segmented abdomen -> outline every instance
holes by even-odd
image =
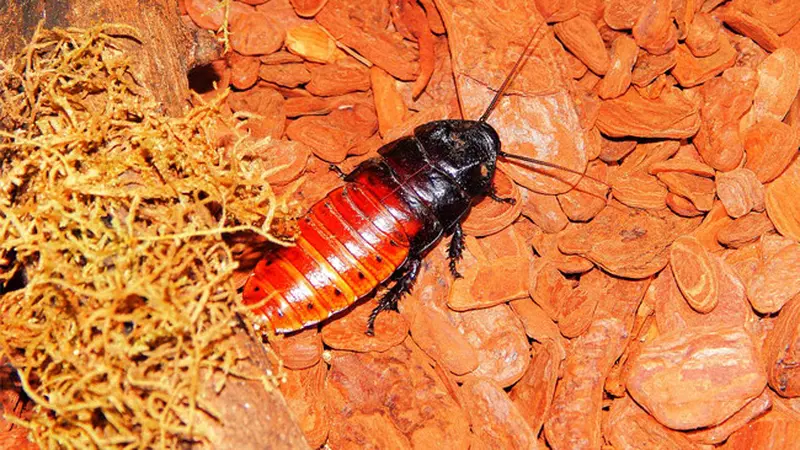
[[[399,196],[399,192],[389,189],[378,179],[368,175],[365,185],[352,182],[334,190],[313,206],[299,223],[300,233],[294,246],[276,250],[260,261],[245,286],[243,295],[244,303],[251,306],[254,312],[264,316],[269,326],[277,333],[291,332],[319,322],[348,307],[388,278],[407,259],[411,238],[421,229],[421,222]]]

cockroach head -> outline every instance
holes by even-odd
[[[490,187],[495,172],[497,157],[501,147],[500,139],[496,131],[486,122],[454,119],[430,122],[416,128],[414,132],[415,137],[419,140],[433,165],[451,177],[472,197],[486,193]]]

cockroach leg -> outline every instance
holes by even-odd
[[[347,175],[336,165],[332,163],[330,164],[329,165],[329,170],[335,172],[340,178],[344,179]]]
[[[464,235],[461,223],[457,223],[454,227],[449,247],[449,251],[448,255],[449,259],[449,266],[451,274],[456,278],[462,278],[462,276],[457,269],[457,261],[461,259],[464,248]]]
[[[494,185],[492,185],[487,194],[491,199],[498,202],[505,203],[513,205],[517,202],[514,198],[507,197],[509,198],[503,197],[501,197],[497,195]]]
[[[380,300],[378,306],[374,308],[369,317],[366,334],[369,336],[374,336],[374,323],[377,317],[381,312],[390,310],[397,311],[398,302],[402,296],[410,291],[420,271],[422,258],[418,255],[410,255],[408,261],[397,271],[402,273],[392,287]]]

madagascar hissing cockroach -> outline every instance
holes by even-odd
[[[478,120],[443,120],[426,123],[416,128],[411,136],[401,138],[380,147],[377,157],[365,161],[344,177],[345,183],[312,206],[306,215],[299,220],[299,234],[294,246],[277,249],[258,262],[244,287],[243,300],[275,333],[288,333],[318,323],[347,308],[389,279],[395,283],[381,299],[369,318],[367,334],[372,334],[375,319],[381,311],[395,309],[401,296],[410,290],[418,274],[424,254],[445,235],[452,235],[449,247],[450,269],[457,278],[456,262],[462,255],[464,237],[461,224],[476,198],[487,195],[498,201],[510,201],[496,197],[492,183],[498,157],[512,158],[558,168],[553,164],[503,152],[498,134],[486,121],[530,50],[540,27],[540,23],[486,110]]]

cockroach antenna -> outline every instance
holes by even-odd
[[[529,53],[537,47],[540,40],[544,37],[544,33],[539,33],[546,21],[542,20],[536,27],[524,49],[484,112],[478,120],[480,122],[485,122],[493,111],[515,78],[518,72],[523,65]],[[557,164],[521,155],[498,151],[498,156],[510,159],[514,159],[560,170],[580,176],[594,181],[608,187],[607,183],[582,172],[570,169]]]
[[[517,60],[515,64],[503,82],[488,106],[484,112],[478,120],[480,122],[485,122],[493,111],[508,88],[519,70],[524,63],[526,55],[537,46],[539,41],[544,35],[537,37],[542,26],[546,22],[542,19],[536,27],[522,53]]]

